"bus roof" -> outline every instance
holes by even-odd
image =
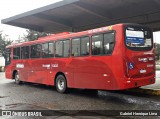
[[[68,38],[76,37],[90,34],[101,32],[112,30],[113,30],[113,28],[114,26],[123,25],[122,23],[120,24],[119,24],[108,26],[103,27],[89,30],[79,32],[73,33],[68,32],[64,32],[56,34],[51,34],[51,35],[39,38],[37,40],[33,41],[23,42],[19,43],[15,43],[7,46],[6,48],[16,47],[19,46],[35,44],[52,41],[59,39],[63,39],[61,40]]]

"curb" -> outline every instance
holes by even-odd
[[[135,89],[130,89],[126,91],[129,92],[134,93],[138,93],[145,94],[155,96],[160,96],[160,90],[147,89],[139,88],[133,88]]]

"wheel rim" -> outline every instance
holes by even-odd
[[[16,82],[19,82],[19,76],[20,75],[16,74],[15,79]]]
[[[58,82],[58,88],[61,90],[63,90],[65,86],[65,83],[63,79],[59,79]]]

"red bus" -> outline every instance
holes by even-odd
[[[6,78],[11,79],[15,79],[16,83],[26,82],[30,82],[49,85],[56,86],[58,92],[62,93],[66,92],[68,88],[96,89],[105,90],[119,90],[138,87],[147,85],[155,83],[155,62],[153,42],[152,33],[151,29],[141,25],[135,24],[118,24],[110,26],[74,33],[67,32],[53,35],[41,38],[35,41],[20,43],[8,46],[7,45],[6,52]]]

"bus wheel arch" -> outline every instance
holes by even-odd
[[[60,93],[67,93],[68,89],[66,88],[68,88],[67,85],[68,87],[67,83],[67,79],[64,73],[62,72],[57,72],[57,73],[54,79],[54,85],[56,86],[56,90]]]
[[[15,79],[15,74],[19,71],[15,70],[14,70],[12,74],[12,79]]]

